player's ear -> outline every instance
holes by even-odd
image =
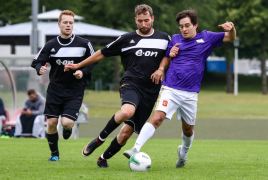
[[[60,22],[58,22],[58,26],[60,29]]]
[[[198,27],[198,22],[195,26],[194,24],[196,30]]]
[[[152,22],[154,22],[154,16],[150,17],[152,18]]]

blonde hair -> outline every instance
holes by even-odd
[[[59,17],[58,22],[62,22],[61,21],[63,15],[68,15],[74,17],[74,13],[72,11],[68,10],[63,10],[65,11],[62,11]]]

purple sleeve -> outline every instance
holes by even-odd
[[[174,37],[173,36],[169,43],[168,47],[166,51],[165,57],[169,58],[169,54],[171,49],[174,45],[173,41]]]
[[[223,39],[225,35],[225,32],[220,32],[218,33],[207,31],[207,35],[210,39],[211,40],[211,44],[213,44],[213,47],[221,46],[223,42]]]

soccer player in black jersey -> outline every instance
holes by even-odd
[[[108,168],[107,160],[117,153],[125,145],[127,141],[134,132],[139,133],[142,127],[149,117],[157,99],[161,84],[154,84],[150,78],[154,71],[158,69],[160,63],[165,54],[170,38],[167,34],[153,29],[152,27],[154,20],[153,12],[150,6],[144,4],[136,6],[135,11],[135,19],[138,29],[138,30],[122,35],[116,40],[97,52],[92,56],[88,58],[84,61],[78,64],[69,64],[65,66],[65,71],[77,69],[99,61],[106,57],[120,55],[125,72],[120,84],[120,93],[122,104],[121,108],[109,121],[98,137],[84,147],[82,153],[84,156],[88,156],[98,147],[102,144],[110,133],[114,130],[123,122],[125,122],[119,134],[114,139],[104,153],[98,158],[97,165],[104,168]]]
[[[63,138],[68,139],[71,135],[73,126],[78,116],[78,113],[83,99],[85,86],[90,85],[91,72],[95,64],[79,69],[75,71],[64,72],[64,65],[71,63],[78,63],[94,54],[94,49],[89,41],[78,36],[73,35],[72,33],[74,22],[74,13],[68,10],[66,10],[61,12],[58,22],[58,25],[60,29],[60,36],[54,38],[45,44],[45,45],[39,52],[34,59],[31,66],[36,69],[38,75],[43,75],[46,71],[48,63],[52,66],[49,75],[50,82],[47,91],[46,104],[44,113],[47,118],[47,133],[46,135],[51,152],[51,156],[47,161],[59,161],[58,138],[57,126],[60,115],[61,117],[61,123],[63,127]]]

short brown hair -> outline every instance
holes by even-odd
[[[33,89],[29,89],[27,92],[28,95],[35,94],[36,94],[35,90]]]
[[[68,10],[63,10],[65,11],[62,11],[59,17],[58,22],[61,22],[62,16],[65,15],[69,15],[74,17],[74,13],[72,11]]]
[[[153,11],[151,7],[145,4],[140,4],[142,5],[137,5],[135,8],[135,14],[136,16],[142,14],[146,14],[148,11],[149,13],[152,18],[153,14]]]
[[[187,10],[185,10],[178,13],[176,17],[176,21],[179,23],[180,20],[184,18],[189,17],[191,19],[191,23],[194,25],[198,24],[198,18],[197,13],[194,9],[190,8]]]

